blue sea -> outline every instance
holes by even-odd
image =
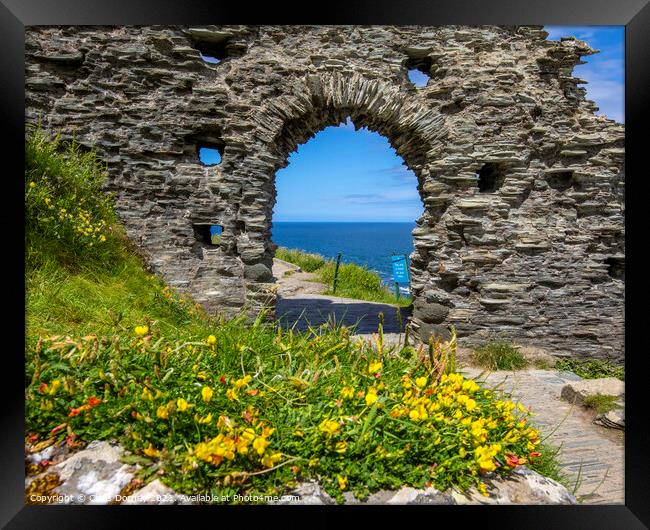
[[[365,266],[377,272],[387,285],[392,283],[391,254],[409,255],[413,252],[412,230],[416,227],[414,222],[274,222],[272,229],[272,239],[277,245],[319,254],[331,259],[336,259],[338,252],[342,254],[341,263],[353,263]]]

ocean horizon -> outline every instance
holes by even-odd
[[[341,262],[365,266],[378,273],[385,283],[392,285],[391,255],[396,254],[404,254],[408,256],[413,252],[412,230],[416,227],[415,222],[378,221],[307,221],[303,222],[279,221],[272,224],[272,241],[280,246],[319,254],[333,260],[341,252]]]

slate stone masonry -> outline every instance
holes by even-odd
[[[243,308],[254,315],[265,305],[274,308],[276,294],[270,267],[275,248],[270,238],[276,171],[287,165],[288,155],[317,132],[350,116],[355,124],[383,134],[417,176],[424,210],[413,233],[412,278],[416,301],[410,327],[424,340],[432,333],[445,333],[452,323],[467,345],[497,335],[561,354],[620,359],[624,358],[624,126],[593,113],[595,107],[572,72],[582,57],[595,52],[574,38],[550,42],[541,26],[515,27],[315,26],[139,27],[37,26],[26,28],[26,120],[96,149],[109,166],[107,189],[116,193],[118,212],[131,238],[141,248],[153,270],[161,274],[171,286],[191,293],[207,310],[233,315]],[[217,147],[223,155],[220,165],[205,167],[198,159],[199,145]],[[428,86],[417,89],[406,77],[411,66],[429,72]],[[213,247],[200,235],[210,223],[224,227],[219,244]],[[200,54],[221,58],[217,65],[204,61]]]

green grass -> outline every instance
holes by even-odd
[[[528,362],[520,351],[516,347],[509,343],[501,341],[492,341],[474,349],[472,355],[472,359],[475,364],[490,370],[516,370],[524,368],[528,366]]]
[[[534,458],[528,466],[531,469],[541,474],[558,482],[564,486],[570,491],[574,491],[576,485],[571,483],[571,481],[562,468],[559,459],[559,455],[561,448],[552,445],[548,443],[542,442],[537,451],[541,453],[541,456]]]
[[[596,359],[591,360],[587,359],[560,359],[556,361],[555,369],[559,370],[572,372],[581,377],[587,379],[591,379],[609,377],[614,377],[624,381],[625,379],[625,371],[624,366],[615,364],[610,362]]]
[[[304,272],[315,272],[324,266],[326,262],[325,258],[317,254],[304,252],[294,249],[290,249],[282,247],[278,247],[275,253],[275,257],[299,266]]]
[[[336,262],[325,258],[317,254],[303,252],[299,250],[280,247],[276,251],[275,257],[297,265],[304,271],[316,274],[314,281],[325,284],[328,288],[325,294],[348,298],[398,305],[404,307],[410,305],[412,301],[411,297],[402,295],[398,298],[393,291],[389,290],[383,283],[379,275],[365,267],[350,263],[340,263],[336,291],[333,291],[333,283],[336,266]]]
[[[30,442],[82,444],[95,440],[116,440],[132,454],[125,460],[142,465],[137,477],[145,481],[157,477],[181,494],[283,494],[300,481],[316,480],[339,501],[346,489],[361,497],[379,489],[397,489],[403,486],[465,489],[479,483],[487,470],[509,475],[508,455],[527,456],[538,445],[539,433],[520,420],[529,415],[501,397],[447,370],[438,371],[452,347],[438,347],[429,359],[384,347],[380,329],[375,344],[352,340],[347,328],[324,326],[303,334],[284,330],[260,317],[252,323],[243,315],[230,320],[209,316],[148,272],[101,196],[99,168],[91,157],[70,150],[63,155],[37,133],[28,140],[26,182],[40,182],[26,192],[27,295],[26,308],[25,433]],[[51,202],[76,212],[72,195],[85,200],[90,221],[83,220],[82,231],[64,215],[52,214]]]
[[[584,403],[586,407],[596,410],[596,412],[601,413],[605,413],[620,407],[616,402],[619,399],[618,396],[602,394],[596,394],[584,397]]]

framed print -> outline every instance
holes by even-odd
[[[17,324],[6,327],[26,353],[7,377],[2,458],[6,494],[0,502],[6,527],[109,525],[132,514],[128,505],[212,505],[225,514],[273,516],[309,504],[328,515],[370,504],[377,511],[410,509],[411,504],[444,506],[484,519],[472,506],[509,505],[495,517],[505,526],[643,528],[648,524],[648,469],[639,349],[632,339],[642,327],[628,306],[641,296],[624,285],[635,278],[629,235],[644,226],[626,221],[626,173],[632,170],[632,204],[643,199],[640,157],[648,81],[648,2],[602,3],[422,3],[333,5],[319,15],[269,6],[253,13],[245,6],[198,2],[48,3],[2,1],[4,114],[8,160],[18,166],[7,174],[25,201],[6,201],[8,227],[25,220],[16,275],[24,275],[24,312],[8,311]],[[14,175],[24,170],[24,186]]]

